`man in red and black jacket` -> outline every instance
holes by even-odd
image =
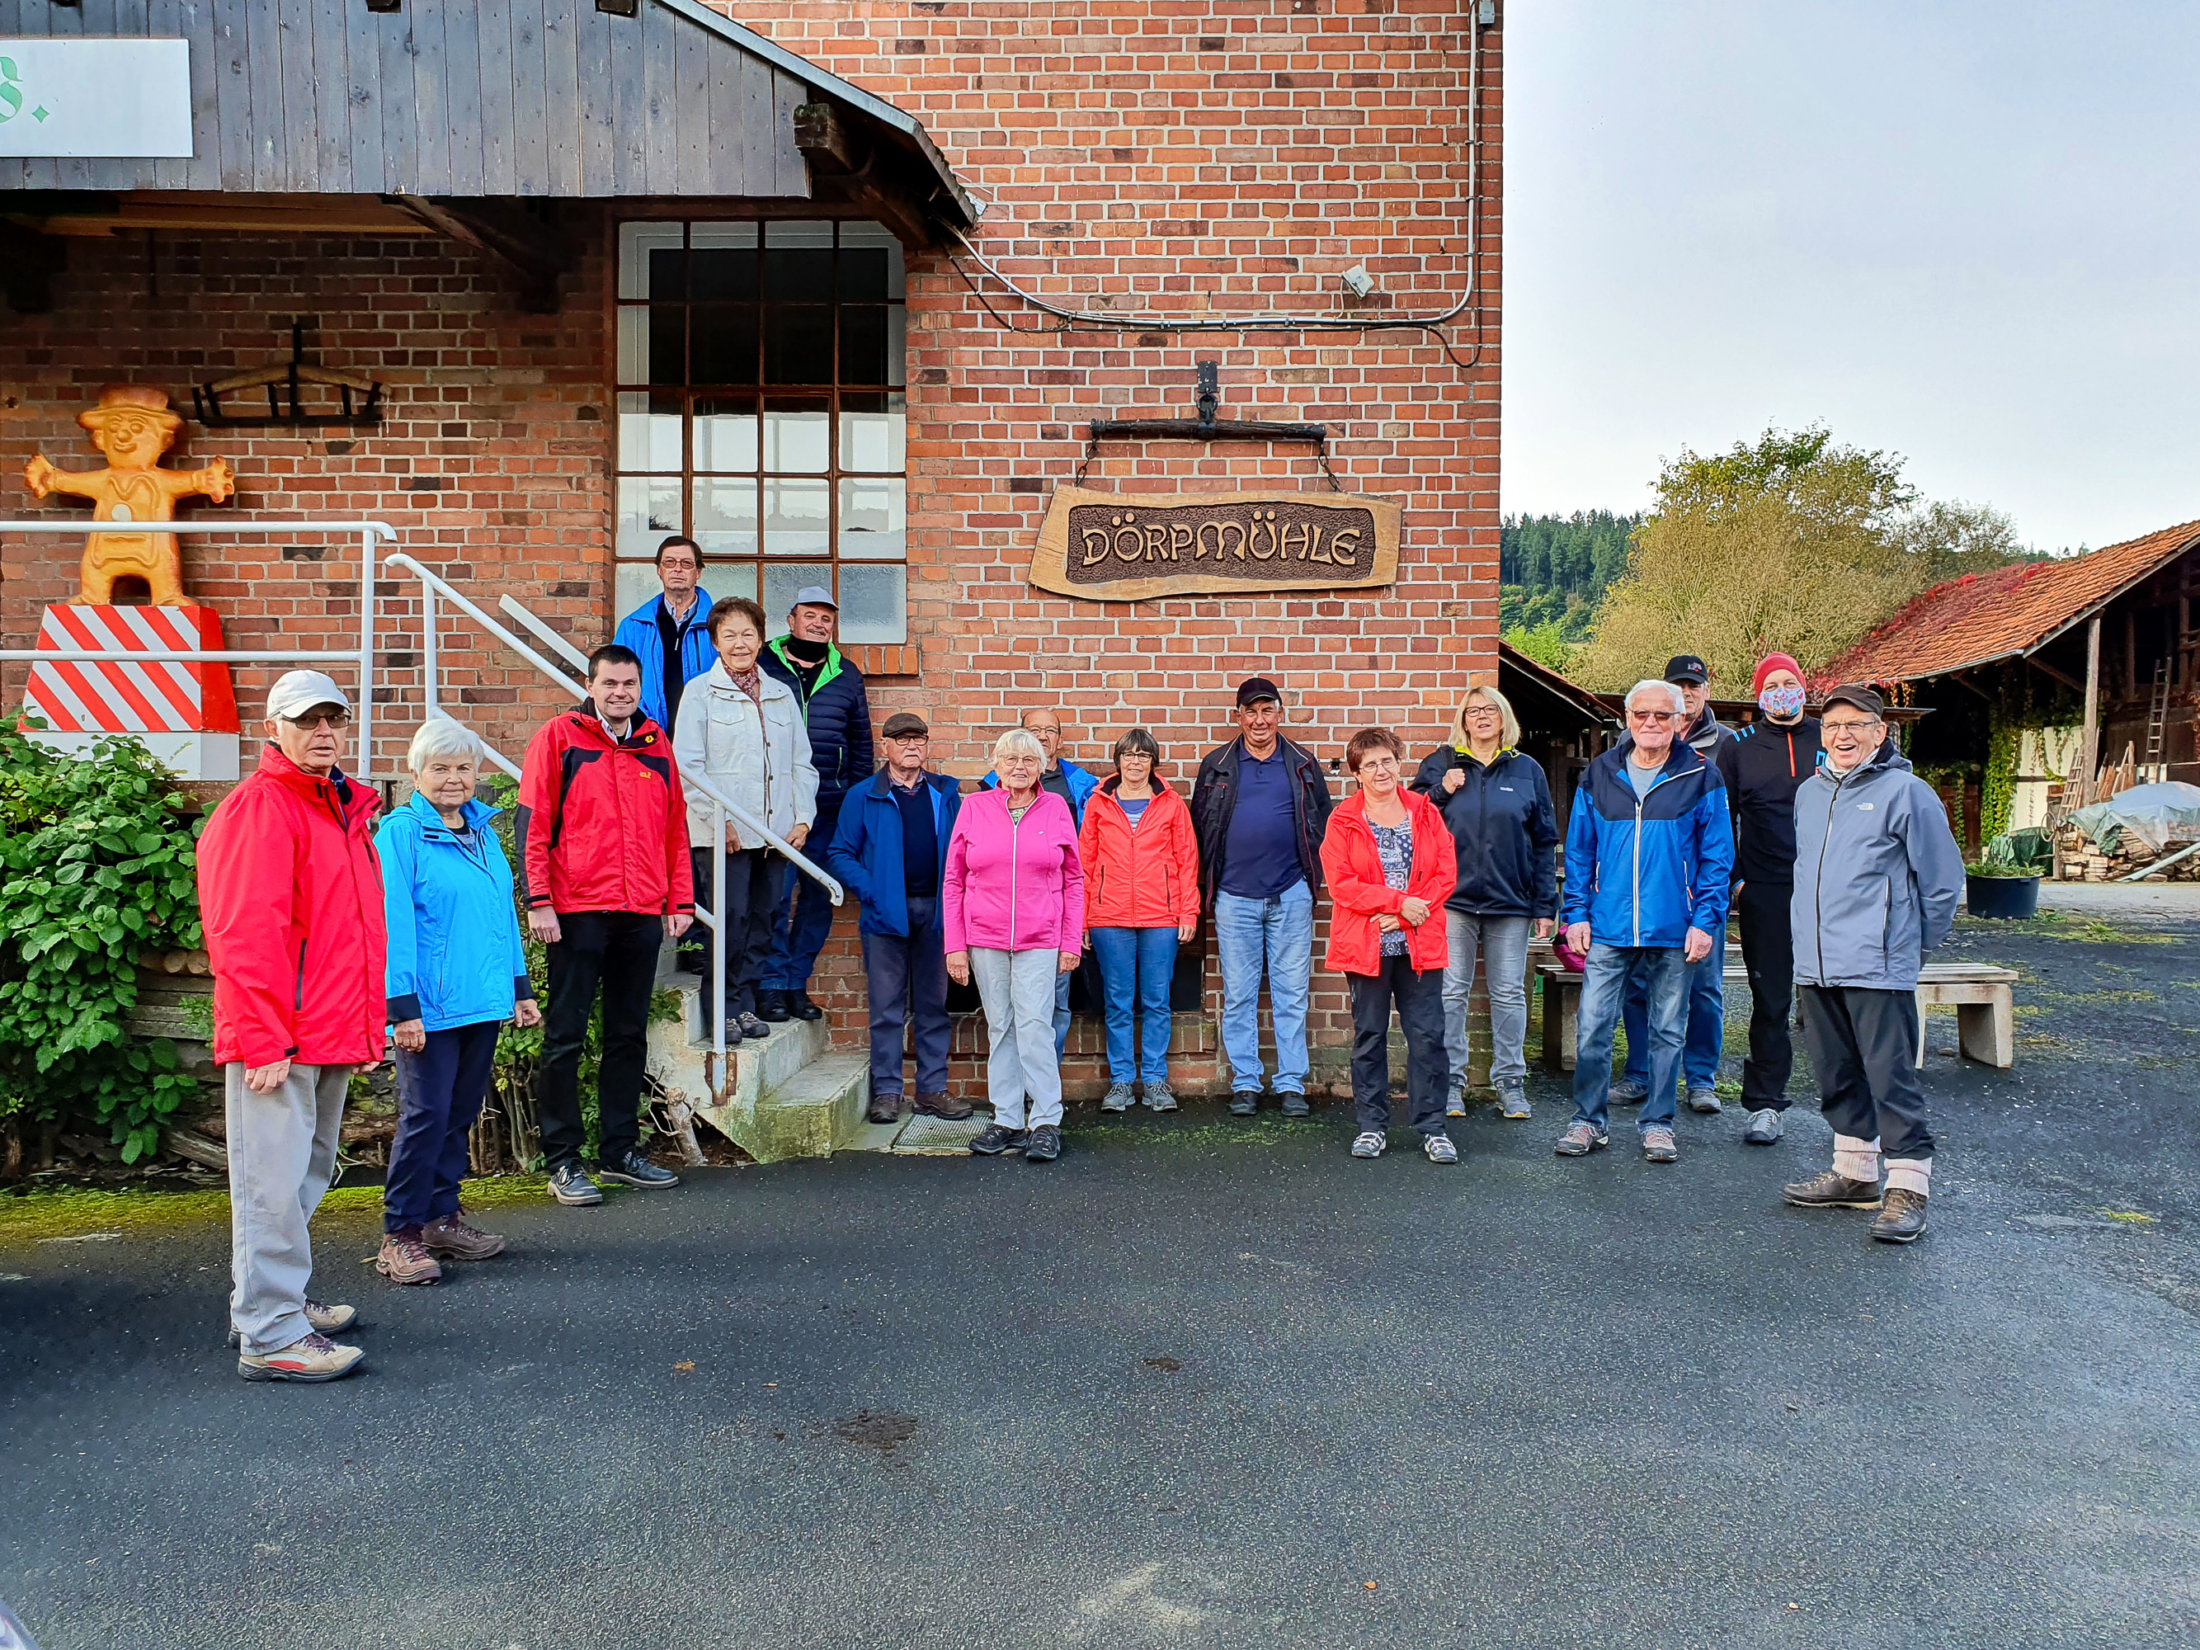
[[[604,1001],[598,1091],[600,1126],[598,1177],[645,1190],[677,1186],[678,1179],[638,1151],[638,1115],[649,1010],[662,940],[683,934],[693,920],[692,885],[684,796],[669,734],[639,710],[642,688],[639,658],[629,648],[610,644],[589,656],[588,700],[544,725],[530,742],[523,765],[517,818],[523,895],[533,936],[547,945],[549,982],[538,1120],[554,1198],[567,1206],[600,1204],[603,1194],[580,1163],[584,1132],[577,1078],[584,1041],[599,987]]]

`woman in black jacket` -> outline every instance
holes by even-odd
[[[1494,686],[1470,689],[1453,723],[1451,742],[1424,759],[1412,786],[1436,803],[1454,840],[1458,876],[1446,910],[1449,956],[1444,985],[1446,1041],[1450,1067],[1449,1116],[1464,1116],[1468,1052],[1467,1013],[1478,953],[1486,959],[1493,1043],[1492,1076],[1504,1117],[1520,1121],[1531,1114],[1525,1094],[1526,972],[1529,937],[1548,938],[1557,912],[1555,815],[1546,775],[1538,762],[1516,749],[1520,728],[1508,701]]]

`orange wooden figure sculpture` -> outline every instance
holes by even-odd
[[[97,521],[174,521],[176,501],[199,494],[219,503],[233,496],[234,476],[221,457],[193,471],[162,470],[157,462],[173,444],[183,424],[163,392],[146,386],[114,385],[103,388],[96,405],[77,416],[93,444],[108,460],[108,468],[87,472],[64,472],[38,453],[26,465],[25,480],[34,497],[62,492],[91,500]],[[146,579],[152,605],[190,606],[183,592],[177,539],[171,534],[89,534],[81,565],[81,604],[111,605],[115,579],[133,575]]]

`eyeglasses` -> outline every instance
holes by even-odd
[[[1501,714],[1495,707],[1477,705],[1467,708],[1464,713],[1465,717],[1470,720],[1491,719],[1499,719]]]
[[[1678,713],[1673,712],[1643,711],[1628,711],[1629,719],[1636,722],[1651,723],[1661,723],[1676,720]]]
[[[351,718],[347,711],[315,709],[298,716],[282,718],[298,728],[310,731],[325,726],[332,729],[341,729],[347,726]]]
[[[1879,718],[1831,721],[1822,721],[1822,733],[1829,738],[1842,733],[1857,734],[1867,729],[1883,725]]]
[[[886,741],[891,744],[902,746],[920,746],[928,743],[928,735],[924,734],[892,736]]]

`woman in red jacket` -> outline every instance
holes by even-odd
[[[1087,932],[1104,981],[1110,1086],[1101,1104],[1104,1111],[1123,1112],[1133,1104],[1133,1080],[1143,1079],[1145,1105],[1157,1112],[1177,1109],[1168,1084],[1167,1055],[1171,1029],[1170,992],[1178,947],[1195,933],[1201,904],[1196,841],[1190,810],[1179,794],[1154,776],[1161,749],[1143,727],[1130,729],[1114,746],[1115,776],[1103,782],[1088,801],[1079,840],[1086,885]],[[1134,1027],[1143,1019],[1144,1058],[1134,1058]]]
[[[1331,814],[1322,848],[1323,871],[1333,902],[1327,965],[1349,977],[1355,1032],[1352,1074],[1359,1133],[1350,1149],[1356,1158],[1378,1158],[1386,1147],[1389,1113],[1388,1029],[1394,1005],[1407,1041],[1410,1123],[1422,1136],[1429,1161],[1444,1165],[1458,1162],[1444,1122],[1448,1067],[1444,1038],[1442,987],[1448,952],[1443,908],[1457,878],[1455,848],[1441,816],[1427,800],[1401,787],[1402,744],[1388,729],[1370,727],[1352,736],[1346,761],[1360,788]]]

